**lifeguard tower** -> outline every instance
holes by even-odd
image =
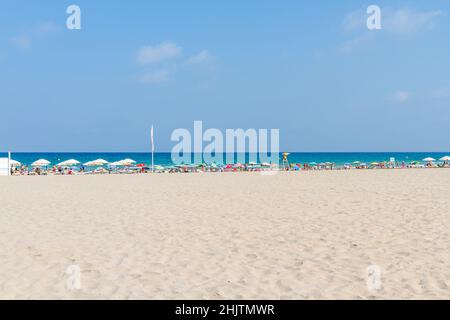
[[[290,166],[288,158],[288,156],[291,154],[286,152],[284,153],[282,153],[282,169],[285,170],[290,170]]]

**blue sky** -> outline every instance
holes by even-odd
[[[422,1],[132,1],[15,1],[3,0],[0,13],[0,150],[25,151],[149,151],[149,127],[154,124],[158,151],[169,151],[174,144],[169,137],[175,128],[192,128],[194,120],[202,120],[205,128],[280,128],[281,149],[294,151],[450,151],[449,129],[450,125],[450,2],[446,0]],[[366,8],[371,4],[380,5],[382,12],[382,30],[370,31],[366,28]],[[81,30],[68,30],[66,7],[76,3],[81,9]]]

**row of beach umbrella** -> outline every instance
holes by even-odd
[[[115,166],[130,166],[136,163],[136,161],[129,159],[125,159],[118,161],[110,163],[103,159],[95,159],[97,160],[90,161],[83,164],[84,166],[91,167],[97,167],[106,165]],[[57,166],[66,167],[76,166],[81,164],[81,162],[74,159],[70,159],[56,164]],[[32,163],[31,166],[36,167],[44,167],[48,166],[52,163],[45,159],[39,159]],[[10,160],[11,167],[16,167],[21,165],[21,163],[15,160]]]
[[[421,161],[428,162],[433,162],[437,161],[437,160],[431,157],[428,157],[424,159]],[[445,156],[441,158],[440,157],[439,161],[448,162],[450,161],[450,156]]]
[[[427,157],[422,160],[423,162],[430,163],[436,162],[437,160],[431,157]],[[315,162],[310,162],[309,165],[314,166],[321,165],[325,166],[333,164],[329,162],[318,164]],[[446,163],[450,162],[450,156],[445,156],[441,158],[438,160]],[[355,161],[354,160],[353,165],[359,166],[357,165],[366,165],[366,163],[363,163],[359,161]],[[381,164],[377,162],[373,162],[369,164],[372,166],[377,166]],[[412,161],[412,163],[416,164],[420,162],[418,161]]]
[[[111,163],[103,159],[97,159],[85,163],[82,165],[89,167],[98,167],[107,165],[112,166],[131,166],[137,163],[132,159],[125,159]],[[57,166],[66,167],[76,166],[82,163],[74,159],[70,159],[59,163],[58,162]],[[39,159],[32,163],[31,166],[36,167],[44,167],[48,166],[52,163],[45,159]],[[264,163],[258,164],[254,162],[250,162],[249,165],[252,166],[259,166],[268,167],[273,166],[268,163]],[[11,160],[10,163],[11,167],[17,167],[21,165],[21,163],[15,160]],[[427,157],[422,160],[424,162],[431,163],[437,161],[437,160],[431,157]],[[446,163],[450,162],[450,156],[444,156],[438,160]],[[160,170],[164,169],[164,167],[156,165],[155,168],[156,170]],[[356,161],[352,163],[355,165],[362,165],[361,161]],[[315,161],[308,164],[314,167],[318,165]],[[331,161],[319,165],[332,165]],[[244,166],[241,164],[234,164],[233,167]],[[376,161],[370,164],[373,165],[380,165]],[[214,162],[210,167],[218,167]],[[418,163],[416,160],[412,162]],[[187,166],[185,165],[179,165],[182,166]],[[201,164],[200,166],[205,164]]]

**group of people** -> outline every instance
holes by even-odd
[[[28,166],[24,165],[21,165],[23,166],[16,167],[12,167],[11,170],[11,175],[46,175],[50,172],[53,174],[62,174],[60,175],[67,174],[74,174],[74,169],[69,167],[65,168],[64,168],[60,166],[53,166],[50,170],[46,170],[40,167],[32,167],[31,170]],[[82,166],[78,168],[77,172],[83,173],[86,169]]]
[[[177,173],[202,172],[235,172],[244,171],[244,172],[273,170],[286,171],[330,170],[363,169],[377,168],[378,169],[391,169],[395,168],[400,169],[420,167],[449,167],[448,161],[441,164],[435,164],[430,162],[423,165],[418,165],[413,162],[409,163],[403,162],[384,162],[367,164],[355,162],[353,165],[347,164],[343,166],[338,166],[330,162],[318,164],[312,163],[286,163],[282,165],[268,165],[264,166],[260,165],[245,164],[211,165],[183,165],[163,167],[157,165],[153,170],[154,172]],[[152,172],[152,169],[148,167],[124,167],[122,168],[100,167],[94,170],[86,171],[83,165],[72,167],[53,166],[51,169],[44,169],[40,167],[29,167],[25,165],[11,168],[11,175],[45,175],[49,174],[56,175],[90,174],[101,173],[143,173]]]

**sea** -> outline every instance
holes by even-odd
[[[450,155],[450,152],[291,152],[288,157],[289,163],[320,163],[331,162],[339,166],[357,161],[365,163],[389,161],[393,158],[397,162],[402,162],[409,163],[413,161],[420,161],[425,158],[430,157],[437,159]],[[65,160],[74,159],[83,163],[100,158],[112,162],[118,161],[124,159],[132,159],[139,163],[150,165],[152,157],[151,153],[137,152],[44,152],[40,153],[22,152],[12,152],[11,159],[18,161],[25,165],[29,165],[39,159],[47,159],[53,166]],[[170,166],[176,164],[172,159],[172,154],[168,152],[159,152],[154,154],[154,165]],[[224,163],[249,162],[249,159],[255,159],[248,154],[245,154],[245,161],[242,161],[238,154],[234,154],[234,161],[227,161],[224,154]],[[194,155],[191,153],[191,164],[200,162],[194,160]],[[0,157],[7,157],[7,152],[0,152]],[[256,161],[259,162],[259,156]],[[184,163],[189,165],[188,161]],[[281,153],[279,159],[281,160]]]

